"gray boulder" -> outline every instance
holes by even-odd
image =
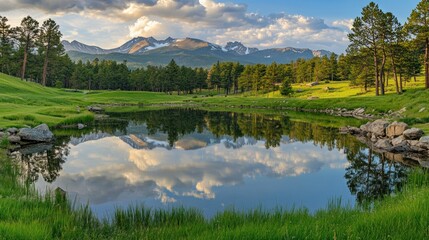
[[[22,138],[21,139],[25,141],[44,142],[50,142],[54,139],[54,135],[53,134],[49,129],[49,128],[46,124],[42,124],[32,129],[30,128],[23,128],[19,130],[18,136]]]
[[[19,136],[16,135],[12,135],[8,137],[8,141],[11,143],[16,144],[14,143],[18,143],[22,140],[21,139]]]
[[[85,126],[85,125],[81,123],[77,124],[78,129],[80,130],[86,127]]]
[[[360,129],[364,132],[370,132],[370,128],[371,122],[369,122],[365,124],[360,126]]]
[[[402,144],[406,139],[404,138],[406,137],[400,136],[398,137],[393,139],[392,141],[392,145],[395,146]]]
[[[369,127],[369,132],[373,133],[374,134],[378,137],[382,137],[386,136],[386,128],[387,128],[389,124],[390,123],[384,120],[377,120],[373,122],[372,122]]]
[[[352,114],[355,115],[360,115],[364,114],[365,110],[364,108],[358,108],[354,110]]]
[[[413,148],[409,146],[406,141],[404,141],[399,144],[394,146],[390,149],[391,152],[396,153],[401,153],[411,151],[409,150]]]
[[[386,135],[389,137],[396,137],[402,135],[404,131],[408,129],[409,128],[407,124],[402,122],[393,122],[393,123],[389,125],[386,129]]]
[[[412,129],[405,130],[403,133],[403,134],[406,139],[413,140],[417,140],[421,138],[424,134],[424,133],[421,129],[415,128],[410,128]]]
[[[104,112],[104,109],[100,107],[96,106],[89,106],[88,105],[87,110],[95,113],[99,113]]]
[[[16,128],[9,128],[8,127],[7,132],[11,134],[16,134],[19,130]]]
[[[425,137],[421,137],[419,141],[422,143],[427,144],[429,144],[429,136],[423,136]]]

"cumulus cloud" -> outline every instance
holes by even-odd
[[[151,6],[156,4],[157,0],[69,0],[65,1],[59,0],[3,0],[0,4],[0,9],[7,10],[22,8],[35,8],[51,12],[76,12],[86,10],[96,10],[119,9],[123,9],[127,8],[131,4],[139,4]]]
[[[290,15],[283,13],[264,15],[250,12],[246,4],[240,4],[228,2],[219,2],[215,0],[73,0],[69,1],[51,0],[2,0],[0,4],[0,8],[4,11],[12,9],[29,9],[50,14],[55,14],[60,23],[66,25],[63,29],[64,35],[68,38],[76,37],[76,32],[80,33],[79,40],[94,39],[90,44],[96,44],[106,48],[116,47],[129,38],[138,36],[163,38],[170,37],[193,37],[211,41],[224,46],[229,41],[240,41],[252,47],[266,48],[275,47],[307,47],[342,52],[348,44],[347,33],[350,29],[352,20],[344,19],[327,23],[322,19],[298,15]],[[85,24],[75,24],[85,20]],[[89,29],[97,29],[97,31],[89,31]]]

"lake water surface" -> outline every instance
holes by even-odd
[[[353,205],[357,202],[376,199],[390,193],[403,184],[409,171],[408,167],[388,160],[383,156],[377,155],[348,135],[339,135],[337,129],[326,128],[313,124],[293,121],[286,115],[266,115],[179,109],[170,109],[133,113],[113,114],[110,119],[79,132],[63,130],[56,131],[57,142],[54,146],[42,145],[15,153],[15,157],[20,163],[24,172],[23,180],[34,182],[40,192],[59,187],[65,190],[71,198],[82,204],[88,203],[97,215],[101,217],[111,214],[115,208],[142,205],[153,208],[168,208],[182,206],[200,209],[209,217],[222,210],[232,208],[243,210],[258,208],[264,209],[305,207],[312,211],[326,207],[333,199],[341,199],[342,203]]]

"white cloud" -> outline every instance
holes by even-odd
[[[66,39],[71,40],[77,39],[88,44],[98,45],[105,48],[117,47],[131,37],[143,36],[147,37],[152,36],[157,38],[176,37],[194,37],[224,45],[229,41],[240,41],[251,47],[265,48],[278,47],[297,47],[328,50],[342,52],[348,46],[347,32],[350,28],[352,19],[339,19],[328,24],[322,19],[298,15],[289,15],[281,13],[265,15],[249,12],[246,4],[223,3],[212,0],[112,0],[105,1],[95,0],[74,0],[66,2],[57,0],[8,0],[0,2],[0,8],[4,11],[12,9],[22,14],[13,14],[13,18],[26,16],[30,12],[37,17],[44,18],[44,13],[46,13],[59,23]],[[0,12],[0,15],[8,16],[10,12]]]
[[[353,25],[354,19],[343,19],[341,20],[337,20],[332,22],[332,24],[333,26],[341,28],[347,31],[349,31],[351,30]]]

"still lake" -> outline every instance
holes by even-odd
[[[392,192],[405,182],[410,167],[391,161],[373,152],[350,136],[339,134],[337,129],[292,120],[286,115],[268,115],[253,113],[212,112],[200,110],[179,109],[169,109],[112,114],[110,118],[80,131],[70,130],[56,130],[57,142],[52,145],[39,145],[13,154],[22,167],[23,180],[33,182],[40,192],[59,187],[67,191],[69,198],[81,204],[88,204],[98,216],[103,217],[112,214],[115,208],[126,208],[130,206],[141,205],[152,208],[167,208],[181,206],[200,209],[206,216],[211,217],[217,212],[227,209],[245,210],[259,208],[270,210],[279,207],[287,209],[304,207],[312,211],[326,207],[331,201],[340,199],[343,205],[376,199]]]

